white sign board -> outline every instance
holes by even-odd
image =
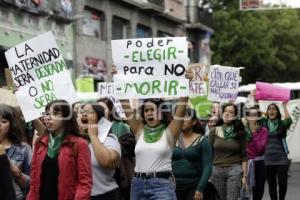
[[[18,89],[16,93],[17,98],[25,119],[27,122],[35,119],[41,116],[44,111],[46,105],[50,102],[57,99],[65,99],[71,104],[79,100],[78,99],[69,72],[53,35],[50,31],[34,38],[20,44],[19,44],[5,52],[5,54],[14,82]]]
[[[116,110],[116,111],[121,119],[126,119],[126,116],[121,104],[119,100],[113,96],[114,94],[114,83],[113,83],[102,82],[98,83],[98,99],[103,98],[109,98],[113,103]]]
[[[116,40],[112,40],[112,53],[113,61],[117,68],[118,72],[114,77],[115,86],[114,91],[114,96],[120,99],[129,98],[138,98],[142,99],[147,98],[172,97],[188,96],[189,92],[189,85],[188,81],[185,77],[185,69],[188,64],[187,47],[187,42],[185,37],[167,37],[165,38],[150,38],[136,39]]]
[[[236,100],[238,93],[239,83],[241,79],[239,75],[240,71],[240,69],[238,68],[221,66],[217,65],[212,65],[211,67],[210,65],[209,77],[208,75],[209,80],[208,95],[208,100],[220,102],[225,103],[230,101],[231,100]]]

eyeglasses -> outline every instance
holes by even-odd
[[[56,117],[62,114],[60,113],[62,112],[43,112],[42,115],[44,118],[49,117]]]

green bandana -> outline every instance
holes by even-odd
[[[277,119],[274,120],[268,119],[267,124],[268,122],[269,134],[273,135],[276,134],[278,126],[279,126],[279,120]]]
[[[158,126],[153,128],[148,126],[149,125],[145,125],[144,128],[144,138],[145,142],[149,143],[153,143],[157,141],[161,138],[163,132],[166,128],[166,125],[164,124],[162,124]]]
[[[226,140],[228,140],[234,138],[236,135],[233,130],[234,128],[232,124],[231,126],[227,127],[223,126],[224,138]]]
[[[63,134],[59,134],[56,136],[54,138],[50,132],[48,145],[48,149],[47,153],[50,158],[54,158],[58,153],[60,147],[63,142]]]

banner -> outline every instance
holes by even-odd
[[[189,85],[188,81],[185,77],[185,69],[188,64],[187,47],[187,42],[185,37],[167,37],[163,38],[150,38],[136,39],[116,40],[112,40],[112,53],[113,61],[117,68],[118,72],[114,77],[115,84],[114,96],[120,99],[129,98],[137,98],[141,99],[148,98],[173,97],[188,96],[189,92]]]
[[[23,113],[26,122],[33,120],[41,116],[44,111],[46,105],[50,102],[57,99],[65,99],[71,104],[79,100],[78,99],[69,72],[53,35],[50,31],[34,38],[20,44],[19,44],[5,52],[5,54],[13,79],[14,83],[18,89],[16,96]]]
[[[278,86],[273,85],[269,83],[257,82],[256,83],[256,100],[263,100],[282,101],[286,101],[290,100],[290,89]]]
[[[220,102],[225,103],[236,99],[238,94],[239,83],[241,79],[239,75],[239,68],[221,66],[217,65],[212,65],[211,67],[210,65],[209,77],[208,75],[209,81],[208,96],[208,100]]]

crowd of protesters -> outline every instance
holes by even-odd
[[[161,99],[148,99],[144,100],[138,114],[132,109],[128,100],[121,101],[127,120],[120,118],[111,100],[106,98],[90,103],[77,102],[71,106],[64,100],[56,100],[49,103],[46,107],[42,117],[31,122],[31,129],[25,124],[19,109],[0,103],[0,199],[7,200],[69,200],[73,199],[80,200],[90,199],[95,200],[119,200],[123,199],[142,200],[154,199],[175,200],[209,200],[213,199],[230,200],[236,200],[246,195],[255,200],[261,200],[264,193],[265,182],[267,181],[271,200],[284,200],[287,191],[288,151],[285,139],[288,129],[292,122],[284,102],[283,107],[284,113],[280,113],[278,105],[271,103],[263,115],[258,106],[248,107],[231,103],[221,105],[215,101],[209,116],[201,124],[195,110],[188,107],[188,97],[181,97],[174,105],[171,111],[164,107],[166,103]],[[99,121],[105,118],[112,123],[109,133],[102,143],[98,136],[103,132]],[[192,75],[187,70],[186,77],[191,80]]]

